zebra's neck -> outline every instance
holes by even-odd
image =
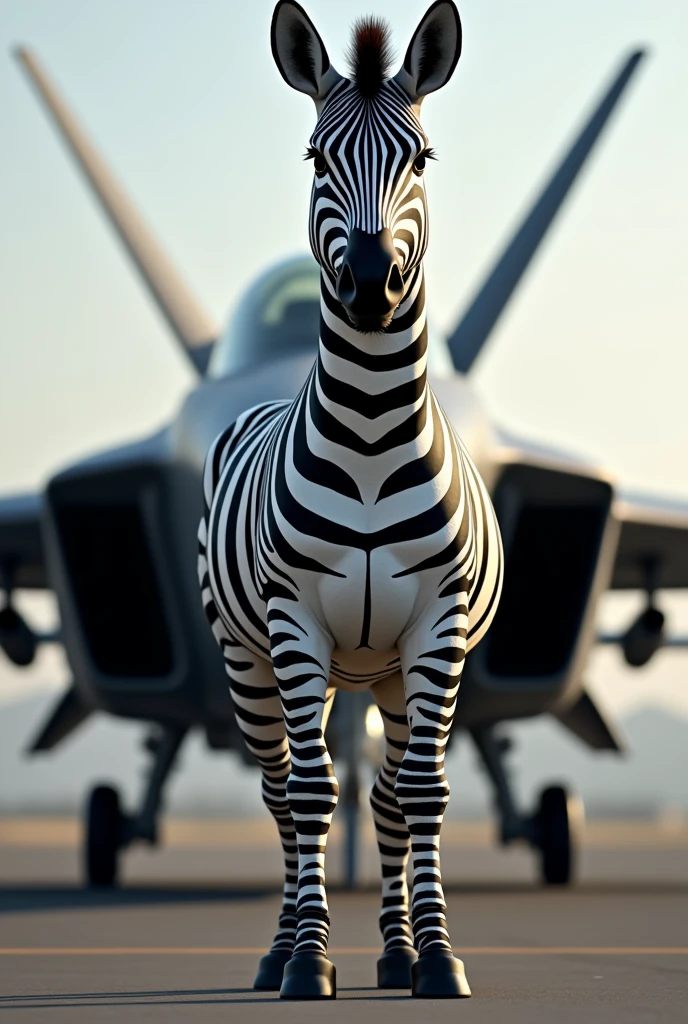
[[[321,314],[319,349],[310,395],[311,418],[319,432],[335,443],[357,448],[363,454],[379,454],[414,440],[422,430],[427,416],[428,389],[426,379],[427,335],[423,268],[419,266],[415,271],[406,297],[395,313],[390,327],[381,335],[361,334],[354,329],[328,278],[323,273],[321,281]]]

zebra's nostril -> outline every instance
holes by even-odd
[[[376,233],[367,233],[354,227],[350,233],[337,282],[337,296],[354,323],[387,321],[401,300],[404,288],[398,254],[394,246],[393,238],[388,228]]]
[[[392,264],[387,282],[386,290],[389,299],[397,303],[403,294],[403,280],[399,266],[396,262]]]
[[[355,300],[356,288],[352,273],[347,262],[342,268],[337,285],[337,294],[340,301],[345,305],[351,304]]]

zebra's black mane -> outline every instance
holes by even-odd
[[[389,76],[393,59],[389,26],[383,19],[373,16],[358,19],[353,25],[351,42],[346,54],[350,74],[362,95],[367,98],[372,98],[377,95],[382,84]]]

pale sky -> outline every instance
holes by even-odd
[[[0,494],[31,487],[76,456],[152,431],[173,413],[193,378],[63,150],[9,52],[18,42],[34,48],[213,317],[221,325],[245,286],[268,263],[307,246],[307,218],[311,173],[301,157],[315,118],[311,102],[285,86],[272,62],[268,37],[273,0],[145,0],[0,0],[0,289]],[[427,172],[432,237],[427,262],[429,300],[436,324],[450,327],[510,230],[630,47],[647,43],[651,53],[473,376],[494,418],[511,430],[585,454],[606,464],[627,485],[688,497],[686,382],[688,378],[688,293],[686,277],[688,226],[688,61],[688,4],[680,0],[581,0],[575,5],[548,0],[460,0],[465,50],[450,86],[424,103],[423,121],[440,158]],[[390,19],[399,60],[427,4],[416,0],[304,0],[334,62],[340,68],[352,18],[372,12]]]

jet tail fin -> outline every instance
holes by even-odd
[[[471,368],[517,287],[576,179],[643,57],[646,51],[638,50],[630,55],[543,190],[515,232],[448,339],[449,346],[455,367],[459,372],[467,373]]]
[[[87,134],[48,77],[36,56],[24,48],[17,48],[15,55],[38,92],[61,136],[68,147],[137,268],[154,300],[190,360],[199,373],[204,373],[217,330],[176,270]]]

